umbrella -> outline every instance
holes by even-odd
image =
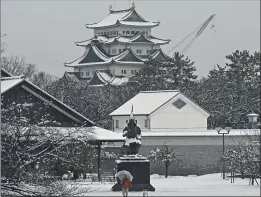
[[[124,177],[126,175],[129,180],[132,181],[133,180],[133,176],[130,174],[131,173],[125,170],[121,171],[119,171],[116,175],[121,181]]]

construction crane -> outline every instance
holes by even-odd
[[[196,32],[196,34],[192,39],[181,51],[181,53],[184,53],[191,45],[203,32],[209,24],[214,18],[216,14],[214,14],[210,16],[205,22],[195,29],[189,34],[178,43],[169,51],[166,53],[169,54],[181,44],[184,42],[192,35]],[[214,27],[214,25],[212,25],[211,28],[212,30]]]

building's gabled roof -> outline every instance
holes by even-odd
[[[142,63],[144,62],[142,58],[141,58],[132,51],[131,48],[129,48],[117,56],[113,57],[113,60],[116,62],[129,62],[127,63],[132,62]]]
[[[1,77],[9,77],[14,76],[12,74],[5,70],[6,69],[1,68]]]
[[[91,80],[89,81],[89,85],[94,87],[97,86],[103,86],[109,84],[115,86],[119,86],[124,85],[129,82],[129,78],[124,76],[113,76],[110,71],[111,70],[96,70],[95,74]]]
[[[130,9],[114,11],[110,11],[112,12],[106,17],[100,21],[96,23],[90,24],[86,24],[86,27],[92,29],[106,27],[108,27],[123,24],[121,25],[133,26],[154,27],[159,25],[159,22],[150,22],[141,17],[135,10],[134,8],[130,8]],[[133,15],[135,15],[135,19],[132,18]]]
[[[153,42],[149,40],[151,39],[146,38],[143,33],[140,33],[130,39],[130,42],[142,42],[145,43],[143,42],[149,43],[153,43]]]
[[[129,115],[131,111],[132,106],[133,104],[133,114],[136,115],[148,115],[152,113],[153,111],[165,103],[178,94],[179,94],[179,91],[175,90],[171,91],[153,91],[141,92],[131,99],[118,108],[110,114],[111,116],[120,115]]]
[[[85,47],[94,42],[101,44],[111,44],[117,42],[122,43],[126,43],[128,44],[134,42],[145,42],[153,44],[164,45],[162,44],[167,44],[171,41],[168,39],[166,40],[157,38],[152,36],[147,36],[142,33],[139,33],[131,37],[123,36],[108,37],[103,35],[97,35],[95,36],[91,39],[83,41],[77,42],[75,42],[77,46],[81,46]]]
[[[29,81],[28,81],[22,77],[4,77],[2,78],[1,79],[1,95],[5,94],[13,88],[19,86],[24,89],[24,90],[37,97],[41,100],[45,102],[48,102],[50,106],[64,114],[66,116],[75,121],[79,123],[85,123],[87,127],[88,126],[92,126],[96,124],[71,108],[60,101]]]
[[[180,94],[181,95],[190,101],[195,105],[192,106],[195,106],[206,115],[210,116],[209,115],[208,112],[207,112],[197,105],[192,101],[186,97],[177,90],[161,90],[157,91],[143,91],[138,94],[134,97],[125,103],[110,114],[110,116],[116,116],[129,115],[133,105],[133,114],[136,115],[150,115],[162,106],[178,95]]]
[[[91,65],[109,64],[112,60],[111,58],[106,55],[102,52],[101,51],[97,46],[93,44],[89,44],[87,47],[86,51],[83,56],[82,56],[74,61],[70,63],[65,63],[64,65],[68,67],[82,66]]]
[[[152,59],[157,59],[157,60],[169,58],[170,57],[166,55],[162,50],[163,49],[159,49],[157,50],[156,50],[150,55]]]

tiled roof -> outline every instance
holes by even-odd
[[[151,22],[147,21],[138,14],[135,10],[136,9],[130,8],[132,9],[123,10],[113,11],[106,17],[100,21],[96,23],[90,24],[86,24],[86,27],[89,28],[93,29],[102,27],[106,27],[113,26],[117,24],[119,24],[131,26],[135,26],[154,27],[159,25],[159,22]],[[135,14],[139,20],[137,21],[132,21],[131,22],[130,17]]]
[[[109,44],[117,42],[123,43],[142,42],[149,42],[152,44],[158,44],[160,45],[167,44],[171,41],[168,39],[162,39],[151,36],[148,36],[141,33],[136,34],[138,35],[130,36],[121,36],[109,37],[102,35],[98,35],[88,40],[77,42],[76,43],[77,46],[83,46],[85,47],[90,44],[94,42],[93,41],[97,42],[101,44]]]

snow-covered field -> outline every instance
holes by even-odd
[[[260,186],[254,185],[249,185],[249,179],[243,179],[236,178],[234,183],[230,183],[230,180],[223,180],[220,174],[209,174],[211,175],[197,176],[189,176],[185,177],[179,176],[168,177],[167,180],[164,176],[154,175],[151,176],[151,184],[155,187],[156,191],[154,192],[148,192],[148,196],[260,196]],[[90,193],[84,194],[84,196],[122,196],[121,192],[112,192],[111,189],[114,183],[88,183],[86,182],[81,184],[84,187],[89,187],[94,191]],[[128,196],[142,196],[142,192],[130,192]],[[260,179],[258,181],[260,184]]]

